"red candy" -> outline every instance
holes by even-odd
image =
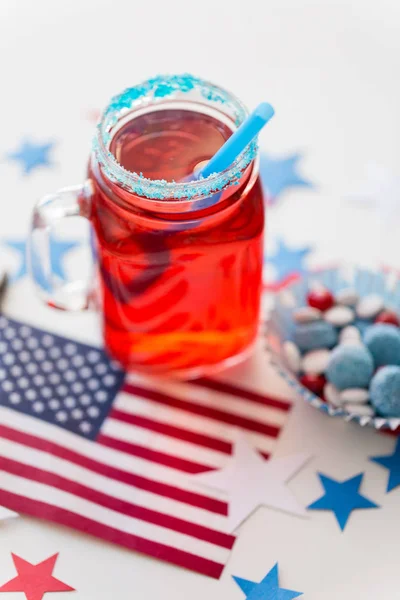
[[[310,306],[320,310],[324,312],[331,308],[335,303],[334,297],[330,291],[326,289],[317,289],[310,291],[307,297],[307,301]]]
[[[306,374],[300,378],[300,383],[305,387],[318,396],[322,396],[324,387],[327,379],[322,375]]]
[[[400,321],[396,313],[392,311],[386,310],[384,310],[376,317],[374,322],[377,323],[391,324],[399,327],[400,325]]]

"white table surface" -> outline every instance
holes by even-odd
[[[309,266],[346,259],[370,266],[381,262],[399,268],[398,221],[383,225],[376,216],[350,204],[344,197],[362,175],[366,163],[372,160],[398,172],[400,109],[400,6],[397,0],[246,0],[189,2],[182,0],[144,2],[117,0],[0,0],[1,125],[0,155],[15,148],[24,134],[38,140],[57,139],[55,169],[42,169],[23,179],[18,166],[0,161],[2,195],[0,237],[24,237],[34,201],[45,193],[82,180],[93,129],[86,112],[104,106],[112,94],[155,73],[189,71],[219,83],[237,93],[250,107],[265,98],[276,106],[276,117],[262,136],[262,147],[275,154],[303,150],[302,172],[318,185],[314,191],[304,189],[287,193],[279,206],[269,211],[268,236],[272,246],[278,235],[291,245],[316,245]],[[139,598],[143,600],[231,600],[244,598],[230,575],[260,581],[276,561],[280,562],[281,586],[302,591],[306,600],[396,598],[400,579],[398,567],[400,490],[384,495],[387,472],[366,460],[370,455],[387,453],[394,446],[391,438],[321,414],[298,401],[277,447],[279,456],[308,449],[315,458],[290,482],[290,487],[305,506],[322,494],[316,474],[318,470],[340,480],[366,471],[362,492],[384,508],[353,513],[344,534],[339,529],[331,512],[312,512],[307,520],[263,508],[244,524],[221,581],[211,580],[62,528],[24,517],[0,524],[0,582],[15,576],[10,551],[36,563],[60,551],[56,575],[79,590],[75,597],[90,600]],[[87,313],[69,315],[49,311],[34,298],[28,282],[22,279],[9,293],[6,306],[8,314],[86,341],[99,343],[96,316]],[[254,386],[265,386],[276,395],[288,395],[285,386],[265,365],[265,356],[260,356],[238,370],[245,380],[251,369]],[[15,268],[17,258],[2,253],[0,261]],[[72,272],[77,261],[72,256],[67,263]],[[24,596],[4,593],[4,599]],[[54,600],[67,597],[54,592]]]

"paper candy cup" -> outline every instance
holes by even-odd
[[[355,289],[360,297],[373,293],[381,295],[385,303],[385,307],[400,313],[400,279],[398,275],[392,272],[376,272],[348,267],[343,269],[333,268],[310,273],[292,284],[276,295],[275,302],[267,323],[267,343],[273,365],[297,394],[314,407],[331,416],[343,417],[347,421],[355,421],[364,426],[368,425],[380,430],[396,430],[400,425],[400,418],[385,418],[377,416],[363,416],[352,414],[344,408],[336,408],[330,405],[314,394],[302,385],[286,363],[283,350],[283,342],[292,339],[294,328],[293,314],[294,310],[306,305],[306,295],[311,285],[321,283],[335,294],[342,289],[350,287]]]

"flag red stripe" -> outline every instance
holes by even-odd
[[[146,418],[122,411],[118,409],[112,409],[109,416],[115,419],[132,425],[141,427],[178,439],[200,445],[231,455],[233,445],[228,442],[200,434],[195,433],[184,429],[162,423]],[[192,469],[186,472],[199,473],[212,468],[212,467],[192,462],[187,466]],[[259,451],[264,458],[269,459],[271,453]],[[126,452],[134,454],[127,449]],[[173,466],[169,462],[167,466]],[[185,461],[187,464],[189,461]]]
[[[212,466],[193,462],[182,458],[157,451],[128,442],[100,433],[96,439],[96,442],[100,444],[149,461],[164,465],[165,466],[191,474],[197,474],[212,469]]]
[[[260,433],[267,436],[275,438],[279,435],[280,429],[279,427],[223,411],[216,408],[197,404],[175,397],[166,394],[153,389],[146,388],[131,384],[125,383],[122,389],[127,393],[140,396],[149,400],[165,405],[174,407],[190,413],[199,415],[207,418],[239,427],[251,431]]]
[[[28,447],[32,447],[71,462],[105,476],[149,492],[170,498],[221,515],[227,515],[227,504],[217,499],[209,497],[146,478],[99,462],[52,442],[37,437],[32,435],[15,430],[4,425],[0,425],[0,437],[19,443]]]
[[[155,542],[123,532],[63,509],[0,489],[0,504],[12,510],[66,526],[130,549],[165,561],[217,579],[221,576],[224,566],[214,561]]]
[[[88,487],[84,485],[48,471],[40,469],[0,456],[0,470],[56,488],[127,516],[161,526],[228,549],[232,548],[235,540],[233,536],[162,513],[139,506]]]
[[[232,452],[232,444],[223,440],[207,435],[195,432],[179,427],[150,419],[142,416],[124,412],[118,409],[114,409],[110,412],[109,417],[115,419],[146,429],[177,439],[188,442],[217,451],[230,455]]]
[[[239,398],[243,398],[262,405],[288,412],[291,408],[291,404],[288,402],[277,398],[273,398],[230,383],[206,378],[200,378],[189,382],[192,384],[200,386],[210,390],[224,393]]]

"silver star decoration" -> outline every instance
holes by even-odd
[[[285,484],[296,474],[312,456],[304,453],[266,460],[249,444],[244,436],[239,436],[235,444],[232,457],[225,468],[195,476],[191,479],[202,486],[221,490],[227,493],[229,506],[228,513],[228,530],[233,531],[259,507],[264,506],[287,512],[299,516],[307,516],[305,508],[299,504],[294,496]]]

